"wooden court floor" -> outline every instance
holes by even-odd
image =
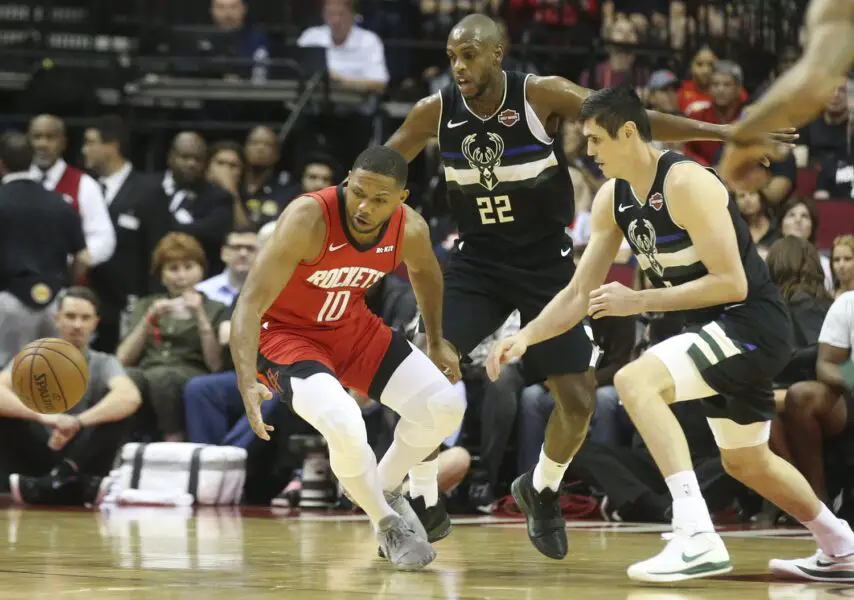
[[[810,554],[815,549],[802,530],[731,530],[725,534],[737,570],[729,576],[670,587],[641,586],[628,580],[624,571],[631,562],[649,557],[662,548],[660,533],[665,527],[602,524],[589,522],[570,523],[570,555],[563,562],[549,561],[529,546],[522,522],[506,519],[457,519],[453,535],[436,545],[439,558],[425,571],[414,573],[397,572],[378,558],[366,520],[351,516],[303,515],[297,518],[269,511],[243,512],[231,509],[103,508],[99,511],[61,511],[0,507],[0,599],[138,599],[235,600],[262,598],[290,600],[435,599],[456,600],[611,600],[825,600],[854,597],[854,587],[778,582],[768,576],[766,566],[770,557],[791,557]]]

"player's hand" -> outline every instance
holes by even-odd
[[[264,423],[260,407],[263,402],[272,399],[272,392],[264,385],[256,381],[253,385],[246,390],[241,390],[245,410],[249,424],[257,436],[262,439],[267,441],[271,440],[268,432],[275,430],[273,426]]]
[[[528,347],[527,341],[521,332],[516,334],[502,339],[496,342],[492,347],[486,361],[486,368],[487,374],[492,381],[496,381],[500,377],[501,365],[506,364],[515,359],[522,358]]]
[[[452,383],[456,383],[461,379],[461,375],[459,363],[459,354],[452,344],[446,340],[443,339],[436,343],[432,343],[428,341],[427,350],[427,355],[432,361]]]
[[[599,318],[609,316],[628,316],[643,312],[638,297],[638,292],[617,282],[610,282],[591,292],[589,300],[588,314],[594,318]]]
[[[770,178],[770,174],[767,170],[772,161],[782,161],[794,147],[794,143],[799,136],[795,128],[786,128],[763,135],[755,140],[746,142],[730,139],[723,150],[718,170],[727,185],[735,191],[754,191],[766,185]]]

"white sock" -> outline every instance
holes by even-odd
[[[665,479],[673,500],[673,524],[687,530],[692,533],[699,532],[714,532],[714,527],[705,501],[701,493],[696,475],[693,471],[684,471],[673,474]]]
[[[564,475],[570,463],[570,460],[563,464],[555,462],[545,454],[544,448],[541,448],[539,460],[534,470],[533,477],[533,484],[536,491],[541,492],[547,487],[556,492],[558,491]]]
[[[384,455],[378,466],[378,471],[383,491],[392,491],[398,488],[402,483],[408,471],[417,465],[434,451],[439,442],[431,447],[415,447],[407,443],[396,429],[394,441]],[[397,427],[400,428],[400,422]]]
[[[389,505],[385,499],[378,475],[377,469],[376,458],[370,447],[366,445],[359,449],[346,449],[350,452],[363,452],[366,468],[364,472],[354,476],[350,471],[343,477],[341,473],[336,472],[339,482],[347,491],[355,503],[363,509],[376,528],[384,517],[397,514]],[[330,448],[330,462],[334,473],[336,464],[335,455],[342,450]],[[349,464],[352,460],[352,456],[348,460]]]
[[[409,472],[409,491],[410,495],[413,499],[420,496],[423,497],[426,507],[430,507],[435,506],[438,502],[438,473],[439,469],[438,458],[431,460],[426,460],[411,468]]]
[[[854,553],[854,534],[847,522],[838,519],[823,503],[820,513],[814,520],[803,523],[812,533],[816,537],[818,545],[825,553],[831,556],[846,556]]]

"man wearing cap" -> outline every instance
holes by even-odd
[[[717,124],[726,124],[734,122],[739,116],[743,104],[739,97],[743,83],[743,76],[741,67],[732,61],[720,60],[715,65],[709,90],[712,97],[712,105],[693,112],[688,112],[687,117],[701,121]],[[707,166],[715,165],[721,144],[713,141],[693,141],[685,144],[686,155]]]

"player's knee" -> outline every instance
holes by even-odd
[[[548,378],[548,384],[555,401],[555,410],[565,417],[586,419],[588,422],[595,410],[595,384],[593,378],[587,374],[572,374]]]
[[[331,448],[349,448],[367,443],[366,431],[362,414],[356,403],[334,378],[325,374],[318,374],[303,380],[294,380],[292,384],[294,389],[293,410],[322,434]]]
[[[458,429],[463,419],[466,408],[466,403],[464,398],[450,385],[434,393],[429,400],[427,404],[432,417],[434,427],[440,434],[443,438],[448,436]]]
[[[725,471],[732,477],[742,482],[750,482],[770,472],[769,462],[772,458],[768,443],[755,446],[733,449],[721,449],[721,460]]]

